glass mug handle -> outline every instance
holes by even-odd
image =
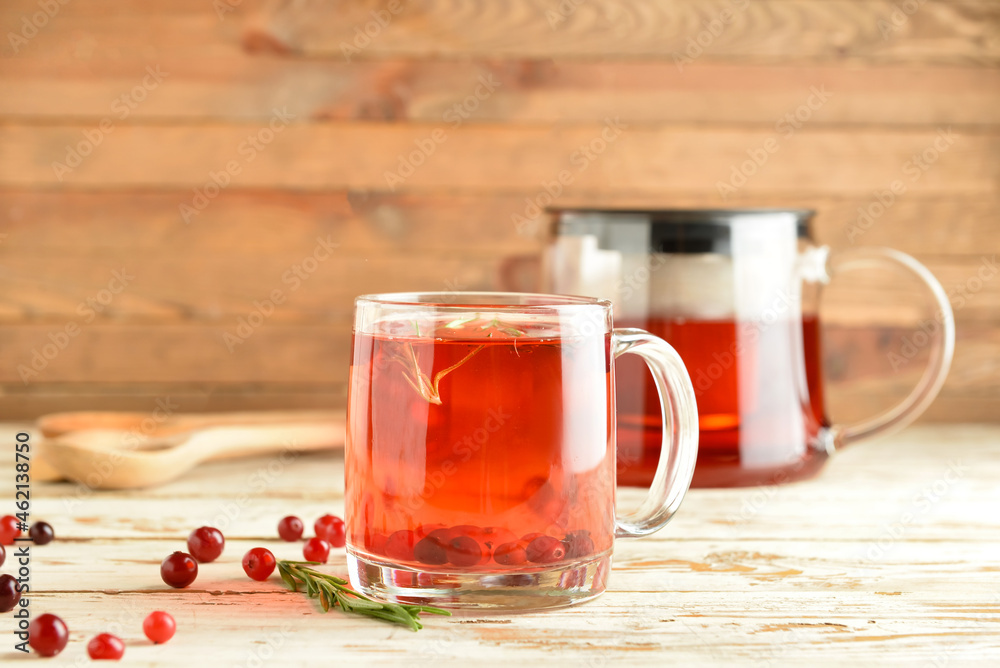
[[[638,510],[623,517],[616,517],[616,537],[638,537],[650,534],[662,528],[672,517],[679,507],[691,483],[697,455],[699,428],[695,395],[688,372],[678,353],[662,339],[640,329],[620,328],[612,332],[612,352],[615,358],[627,353],[635,354],[642,358],[649,368],[658,391],[663,419],[663,435],[658,466],[648,494]]]
[[[893,249],[878,247],[869,247],[835,252],[825,259],[826,275],[832,278],[852,270],[876,267],[907,270],[922,281],[927,302],[936,307],[941,316],[941,326],[931,333],[932,347],[928,364],[918,383],[905,398],[893,407],[871,418],[850,425],[835,425],[831,428],[832,436],[828,444],[833,448],[839,448],[870,437],[899,430],[909,424],[925,411],[941,389],[949,370],[954,352],[955,338],[954,316],[949,300],[941,284],[925,266],[909,255]],[[819,250],[824,256],[829,251],[825,247]]]

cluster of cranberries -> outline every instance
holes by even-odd
[[[28,643],[39,656],[50,657],[57,655],[66,647],[69,637],[67,625],[59,616],[49,613],[33,618],[28,627]],[[174,634],[176,625],[172,616],[162,610],[149,613],[143,623],[144,634],[155,643],[167,642]],[[103,633],[91,639],[87,647],[90,658],[96,660],[103,659],[118,660],[122,658],[125,647],[124,642],[114,635]],[[9,613],[17,604],[21,597],[21,589],[18,581],[12,575],[0,575],[0,611]],[[19,520],[9,515],[0,518],[0,567],[5,562],[6,554],[3,545],[12,545],[21,533]],[[27,534],[35,545],[46,545],[55,538],[54,529],[48,523],[39,521],[31,525]]]
[[[346,543],[346,530],[344,521],[337,516],[326,514],[315,521],[314,526],[315,537],[308,539],[303,548],[303,555],[306,561],[327,563],[331,548],[343,548]],[[302,538],[304,531],[304,523],[300,518],[293,516],[288,516],[279,521],[278,528],[279,537],[288,542],[295,542]]]
[[[55,615],[46,613],[32,620],[28,627],[29,644],[35,652],[44,657],[51,657],[60,653],[68,643],[68,628],[61,618]],[[106,633],[101,633],[90,640],[87,646],[88,655],[94,660],[120,660],[124,654],[125,644],[119,637]],[[177,626],[172,616],[162,611],[154,611],[147,616],[143,623],[144,634],[153,642],[158,644],[167,642],[174,634]]]
[[[315,537],[308,539],[303,547],[304,560],[322,563],[327,563],[331,548],[341,548],[346,544],[346,533],[344,521],[336,516],[328,514],[318,518],[314,524]],[[251,579],[261,581],[266,580],[274,571],[276,563],[273,553],[265,548],[257,547],[247,552],[243,560],[243,569]],[[304,522],[296,516],[286,516],[279,521],[277,529],[280,538],[287,542],[295,542],[301,540],[304,533]]]
[[[203,526],[192,531],[189,535],[187,541],[188,552],[176,551],[168,556],[162,561],[160,571],[163,581],[172,587],[179,588],[187,587],[196,579],[198,572],[198,564],[211,562],[218,558],[224,550],[225,540],[222,532],[213,527]]]
[[[7,545],[13,545],[16,539],[22,534],[20,521],[15,516],[7,515],[0,518],[0,546]],[[32,524],[28,532],[29,536],[35,545],[45,545],[51,542],[55,538],[53,528],[47,523],[43,521],[39,521]],[[4,562],[0,557],[0,566]]]
[[[172,587],[183,588],[194,582],[198,573],[198,564],[214,561],[223,553],[225,540],[221,531],[212,527],[201,527],[191,532],[187,542],[189,553],[177,551],[165,558],[161,564],[161,576],[164,582]],[[328,514],[321,517],[314,523],[315,537],[308,540],[303,547],[304,559],[326,564],[331,547],[343,547],[346,542],[346,532],[343,519]],[[276,566],[276,559],[271,551],[261,546],[248,551],[243,557],[242,564],[244,570],[251,579],[265,581],[273,572]],[[300,540],[304,532],[304,524],[300,518],[288,515],[279,521],[278,534],[285,541],[292,542]]]
[[[13,575],[3,574],[0,578],[0,612],[8,612],[14,609],[21,597],[21,590],[19,582]],[[6,550],[3,545],[14,545],[15,541],[21,534],[20,523],[16,517],[8,515],[0,518],[0,566],[4,565],[6,558]],[[48,523],[40,521],[31,525],[28,534],[35,545],[46,545],[54,539],[54,531]]]
[[[540,533],[530,533],[520,538],[505,528],[464,525],[449,527],[441,525],[423,525],[415,530],[399,530],[388,536],[374,535],[370,549],[395,561],[415,561],[428,565],[438,566],[448,564],[461,567],[483,565],[492,560],[502,566],[518,566],[528,563],[547,564],[588,555],[594,551],[594,544],[588,531],[583,530],[567,533],[563,539]]]

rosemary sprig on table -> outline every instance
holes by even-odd
[[[416,632],[423,627],[418,617],[422,612],[432,614],[451,616],[451,612],[438,608],[429,606],[411,605],[377,601],[351,588],[346,580],[314,570],[307,566],[318,565],[318,562],[280,560],[277,564],[281,578],[293,592],[299,591],[299,587],[304,585],[310,598],[318,597],[325,612],[338,605],[345,613],[354,613],[406,626]]]

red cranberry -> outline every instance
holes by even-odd
[[[303,554],[306,561],[312,561],[322,563],[327,563],[331,546],[327,541],[314,537],[307,541],[303,548]]]
[[[445,548],[445,544],[442,538],[442,534],[448,530],[442,529],[433,532],[429,535],[418,542],[414,549],[413,555],[416,560],[429,565],[442,565],[448,562],[448,557]]]
[[[300,540],[304,532],[304,524],[301,519],[295,516],[286,516],[279,521],[278,528],[278,532],[281,539],[288,542],[294,542]]]
[[[446,525],[438,523],[420,525],[416,530],[417,540],[419,540],[427,536],[431,533],[440,529],[447,529]]]
[[[366,534],[366,539],[365,541],[367,549],[374,554],[384,554],[389,537],[381,533],[374,533],[372,534]]]
[[[8,574],[0,575],[0,612],[10,612],[18,603],[21,593],[20,585],[14,576]]]
[[[191,554],[201,563],[205,563],[212,562],[223,553],[225,542],[222,532],[217,529],[212,527],[203,526],[191,532],[187,540],[187,545]]]
[[[248,551],[245,555],[242,562],[243,568],[250,578],[259,581],[264,581],[272,574],[276,566],[276,561],[272,552],[266,548],[256,547]]]
[[[414,561],[414,551],[417,539],[415,532],[408,530],[400,530],[391,534],[386,542],[384,554],[391,559],[399,561]]]
[[[195,559],[189,554],[176,551],[163,560],[160,569],[161,577],[165,583],[172,587],[179,588],[187,587],[196,579],[198,571],[198,565]]]
[[[315,535],[329,543],[333,547],[339,548],[345,546],[346,540],[346,533],[344,521],[340,518],[336,516],[327,514],[318,519],[314,525]]]
[[[45,545],[51,542],[54,538],[54,530],[48,523],[42,521],[33,523],[29,530],[29,536],[33,541],[35,545]]]
[[[12,515],[7,515],[0,518],[0,544],[7,545],[14,545],[14,539],[20,536],[21,532],[18,519]]]
[[[452,539],[461,535],[459,532],[452,528],[440,528],[430,532],[426,537],[431,538],[436,541],[441,543],[442,545],[447,543]]]
[[[482,529],[481,540],[482,543],[492,550],[494,550],[500,545],[511,542],[517,542],[517,536],[509,530],[501,527],[486,527]]]
[[[568,533],[562,541],[566,549],[566,558],[571,559],[587,556],[593,554],[595,547],[589,531],[581,530]]]
[[[453,538],[445,547],[445,552],[450,563],[461,567],[467,567],[476,565],[482,562],[484,552],[483,547],[472,537],[464,535]]]
[[[524,565],[527,561],[526,549],[521,543],[516,541],[503,544],[499,546],[494,550],[493,557],[498,564],[512,566]]]
[[[526,555],[528,560],[534,563],[540,563],[544,564],[557,562],[565,557],[566,549],[563,543],[555,538],[547,535],[543,535],[535,538],[529,543],[526,549]]]
[[[91,659],[96,660],[120,660],[124,654],[125,646],[122,640],[113,635],[106,633],[102,633],[91,639],[87,646],[87,650]]]
[[[470,538],[478,544],[481,556],[478,563],[483,564],[488,563],[492,554],[492,549],[494,546],[492,543],[493,534],[487,534],[487,530],[481,527],[473,525],[458,525],[450,528],[451,541],[460,536],[465,536]]]
[[[173,617],[169,614],[163,611],[154,611],[147,616],[143,622],[143,631],[147,638],[154,643],[158,644],[165,643],[173,637],[176,629],[176,623]]]
[[[32,620],[28,628],[29,644],[40,656],[51,657],[60,653],[65,647],[68,641],[68,630],[65,624],[58,616],[46,613]]]
[[[483,556],[479,563],[482,565],[489,562],[495,549],[503,544],[517,541],[517,536],[512,532],[507,529],[499,527],[484,527],[468,534],[476,540],[483,548]]]

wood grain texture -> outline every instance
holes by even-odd
[[[183,256],[206,261],[221,256],[286,256],[290,262],[311,250],[319,237],[329,236],[344,251],[410,251],[413,255],[485,252],[514,255],[537,253],[546,240],[549,225],[545,214],[531,215],[526,200],[536,199],[539,191],[462,193],[446,192],[398,194],[383,190],[345,190],[326,192],[233,188],[226,190],[197,216],[197,223],[184,225],[176,207],[192,195],[186,190],[124,190],[104,191],[0,189],[0,224],[6,236],[0,246],[1,259],[86,258],[102,260]],[[862,212],[878,204],[874,185],[870,192],[851,197],[833,197],[801,193],[734,196],[732,206],[805,208],[817,211],[812,233],[816,241],[838,250],[865,245],[888,246],[921,257],[950,257],[967,262],[1000,248],[1000,196],[925,195],[916,190],[906,193],[868,224]],[[715,197],[687,193],[647,194],[578,191],[555,197],[553,206],[576,207],[696,208],[715,206]],[[519,227],[510,221],[513,213],[524,214],[527,222]]]
[[[995,65],[1000,54],[996,37],[1000,23],[995,4],[976,2],[935,5],[934,11],[915,12],[896,29],[883,30],[879,22],[891,19],[892,3],[842,1],[706,2],[684,1],[579,3],[574,11],[560,12],[558,1],[509,0],[485,6],[451,0],[406,6],[366,44],[362,38],[355,44],[356,28],[364,29],[381,3],[337,11],[330,5],[317,5],[304,12],[292,2],[250,16],[244,29],[244,44],[281,53],[296,53],[332,58],[399,57],[463,57],[483,55],[592,58],[655,57],[667,59],[682,55],[703,31],[703,49],[691,51],[696,58],[707,52],[711,58],[763,62],[789,58],[817,61],[917,62]],[[330,24],[335,10],[339,31],[318,28]],[[355,53],[345,50],[344,45],[364,46]]]
[[[110,52],[127,57],[195,55],[204,58],[231,55],[237,48],[259,53],[345,60],[345,51],[353,59],[506,57],[606,59],[639,58],[673,59],[706,32],[698,59],[747,62],[805,61],[996,65],[1000,52],[996,38],[999,19],[995,3],[972,0],[939,3],[893,20],[893,2],[852,0],[759,0],[755,2],[675,0],[579,3],[574,10],[559,13],[559,1],[505,0],[484,5],[468,0],[438,0],[422,3],[404,3],[394,16],[387,11],[388,3],[371,1],[347,4],[316,2],[241,2],[230,13],[187,2],[174,6],[162,0],[136,11],[136,5],[127,5],[123,13],[106,0],[64,10],[67,21],[55,22],[18,53],[6,42],[0,54],[39,57],[37,52],[61,54]],[[5,4],[5,21],[16,26],[25,13],[37,11],[31,0],[19,0]],[[370,22],[371,39],[354,41]],[[156,16],[155,25],[139,21],[142,14]],[[371,12],[383,12],[381,27]],[[355,46],[357,53],[346,51],[344,45]]]
[[[108,116],[122,123],[153,122],[268,121],[276,107],[290,107],[302,118],[314,121],[442,122],[454,117],[456,105],[461,105],[463,123],[572,123],[616,116],[629,123],[729,123],[772,127],[809,100],[813,87],[830,93],[820,112],[810,116],[809,126],[996,126],[1000,121],[1000,74],[995,69],[968,67],[859,66],[787,64],[769,66],[699,62],[687,67],[664,61],[582,62],[568,60],[479,58],[474,61],[408,60],[341,62],[328,60],[271,58],[248,54],[206,60],[195,58],[166,59],[158,56],[145,60],[103,57],[0,60],[0,85],[8,93],[0,98],[0,119],[96,123]],[[149,92],[120,119],[125,107],[111,105],[141,85],[151,65],[168,74],[162,86]],[[472,97],[483,81],[490,81],[495,90],[483,99]]]
[[[4,264],[7,272],[18,279],[5,281],[6,287],[1,293],[7,318],[72,318],[83,324],[97,321],[96,315],[119,322],[133,319],[176,322],[180,319],[218,321],[224,318],[236,325],[232,317],[260,310],[268,321],[322,321],[350,319],[356,295],[375,292],[400,291],[420,286],[428,290],[485,289],[492,287],[502,258],[492,255],[445,258],[428,255],[415,259],[406,253],[392,255],[370,251],[363,256],[348,249],[329,252],[326,260],[316,260],[308,248],[284,257],[223,257],[153,259],[131,254],[99,261],[94,258],[51,261],[10,260]],[[114,277],[124,276],[128,284],[115,295],[108,295],[108,284],[117,289],[124,283]],[[103,298],[105,306],[95,300]]]
[[[340,250],[319,262],[306,249],[283,257],[244,257],[166,258],[127,254],[104,258],[44,260],[18,259],[4,261],[5,280],[0,286],[0,321],[57,326],[71,321],[81,325],[117,323],[122,324],[165,322],[233,326],[256,310],[264,316],[262,322],[309,323],[350,320],[356,295],[417,289],[428,291],[485,290],[504,288],[503,254],[467,254],[460,258],[446,255]],[[865,271],[841,274],[824,293],[823,308],[829,321],[856,325],[915,324],[933,316],[913,276],[886,271]],[[966,260],[922,258],[950,295],[962,322],[989,322],[1000,308],[1000,268],[994,254]],[[536,282],[522,285],[528,291],[539,291]]]
[[[197,664],[209,644],[215,661],[244,665],[266,655],[265,665],[299,665],[336,648],[337,660],[389,666],[402,661],[448,665],[501,661],[561,665],[661,665],[673,662],[695,665],[866,665],[886,662],[987,666],[1000,659],[1000,593],[994,577],[1000,566],[997,516],[988,510],[1000,503],[997,427],[921,427],[840,453],[815,480],[782,487],[691,491],[676,519],[663,531],[645,539],[617,541],[609,592],[585,606],[536,614],[472,614],[430,619],[419,635],[333,612],[324,615],[306,597],[285,592],[276,580],[258,584],[245,578],[238,563],[245,548],[265,544],[283,558],[297,558],[297,547],[275,539],[275,522],[290,511],[307,518],[342,510],[342,459],[335,456],[302,456],[260,482],[270,462],[265,459],[206,465],[166,487],[134,492],[94,492],[68,484],[35,484],[33,514],[56,526],[57,541],[32,550],[33,610],[57,611],[69,623],[72,640],[60,659],[72,663],[84,655],[86,641],[100,631],[115,630],[128,642],[127,659],[136,666]],[[172,591],[159,582],[157,568],[162,556],[179,547],[192,527],[211,521],[224,528],[227,550],[217,562],[204,565],[192,588]],[[141,640],[140,621],[152,609],[167,609],[178,621],[178,635],[165,645],[152,646]],[[639,491],[623,487],[619,501],[625,507],[639,503]],[[344,552],[335,550],[327,571],[343,573]],[[0,490],[11,484],[10,462],[0,461]],[[9,442],[15,428],[6,424],[0,437]],[[17,658],[5,646],[2,660]]]
[[[991,132],[954,131],[946,140],[936,131],[859,131],[848,133],[803,129],[784,140],[776,130],[708,130],[694,126],[628,127],[611,123],[552,127],[502,126],[389,125],[374,123],[289,124],[255,149],[249,141],[271,130],[264,124],[183,127],[135,126],[117,127],[69,172],[52,163],[70,165],[68,155],[79,144],[89,145],[84,131],[95,131],[89,126],[7,124],[0,127],[0,186],[97,188],[110,190],[125,187],[203,188],[232,162],[240,171],[228,181],[234,186],[309,190],[341,188],[406,192],[430,188],[459,190],[541,190],[565,171],[566,192],[695,193],[714,196],[718,206],[727,202],[717,183],[732,181],[732,173],[748,161],[750,177],[736,191],[744,194],[810,192],[818,195],[867,194],[875,187],[887,188],[895,180],[910,179],[922,194],[995,195],[1000,178],[1000,136]],[[925,151],[934,151],[934,141],[947,148],[923,171],[912,162]],[[749,157],[752,150],[765,154],[759,169]],[[196,192],[182,202],[194,208]],[[770,154],[763,148],[769,140],[776,147]],[[334,155],[350,156],[349,160],[331,160]]]

